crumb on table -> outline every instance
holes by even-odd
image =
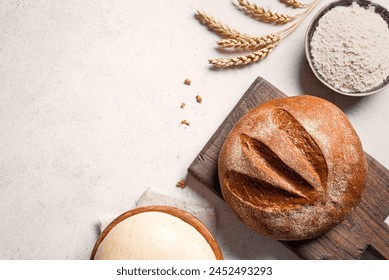
[[[182,120],[181,123],[183,125],[189,126],[190,124],[191,123],[186,120]]]
[[[202,97],[200,95],[196,95],[196,100],[198,103],[202,103]]]
[[[185,101],[184,103],[183,101],[180,106],[180,108],[184,109],[184,108],[186,105]]]
[[[189,80],[188,78],[184,80],[184,83],[187,85],[191,85],[191,80]]]
[[[186,181],[184,180],[179,180],[176,184],[177,187],[181,188],[185,188],[186,186]]]

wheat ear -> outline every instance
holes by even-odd
[[[247,65],[255,62],[260,61],[267,57],[271,52],[277,45],[278,43],[274,44],[272,44],[268,45],[263,48],[249,54],[248,55],[240,56],[232,58],[222,58],[210,59],[209,62],[211,64],[218,68],[223,68],[241,66]]]
[[[222,48],[232,48],[244,50],[245,49],[258,49],[271,44],[276,44],[280,41],[281,37],[279,35],[275,34],[269,34],[264,36],[256,37],[245,37],[229,39],[224,39],[217,42],[218,45]]]
[[[270,23],[279,24],[285,24],[296,18],[298,15],[293,16],[289,15],[276,13],[269,10],[264,9],[264,8],[251,3],[246,0],[237,0],[240,6],[244,9],[247,14],[261,21]]]
[[[239,31],[229,27],[228,25],[222,23],[203,11],[197,11],[196,15],[195,15],[197,20],[198,19],[202,24],[206,25],[209,29],[213,31],[219,35],[226,38],[236,38],[248,36],[239,32]]]
[[[302,3],[296,0],[281,0],[279,1],[290,7],[295,8],[305,8],[309,5],[308,4]]]

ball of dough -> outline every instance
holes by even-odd
[[[117,260],[122,259],[145,260],[167,260],[204,259],[216,259],[215,255],[210,245],[201,233],[193,226],[177,217],[164,212],[152,211],[147,211],[136,214],[121,221],[112,228],[98,246],[94,259]]]

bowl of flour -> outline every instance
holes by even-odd
[[[341,0],[330,4],[322,8],[312,20],[307,31],[305,41],[305,49],[308,62],[316,77],[324,84],[336,92],[351,96],[364,96],[378,92],[389,85],[389,12],[383,7],[375,3],[364,0]]]

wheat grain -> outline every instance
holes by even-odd
[[[245,37],[233,39],[224,39],[217,42],[218,45],[222,48],[232,48],[244,50],[245,49],[252,49],[250,50],[262,48],[267,45],[274,44],[280,41],[281,37],[279,35],[275,34],[269,34],[259,37]]]
[[[281,0],[279,1],[290,7],[295,8],[304,8],[308,6],[308,4],[302,3],[296,0]]]
[[[183,188],[184,188],[188,185],[187,184],[185,180],[180,180],[176,183],[176,187]]]
[[[202,11],[197,11],[196,16],[196,17],[202,24],[206,25],[209,29],[213,31],[219,35],[226,38],[236,38],[248,36],[239,32],[238,30],[233,29],[217,20],[213,17]]]
[[[267,10],[262,7],[259,6],[251,3],[246,0],[237,0],[240,6],[244,9],[247,14],[261,21],[270,23],[279,24],[285,24],[291,21],[297,17],[298,15],[293,16],[291,15],[281,14],[270,11],[272,10]]]
[[[220,68],[226,68],[231,67],[242,66],[250,64],[255,62],[260,61],[267,57],[271,52],[277,45],[278,43],[274,44],[271,44],[263,48],[249,54],[232,58],[222,58],[210,59],[209,62],[211,64],[215,67]]]

